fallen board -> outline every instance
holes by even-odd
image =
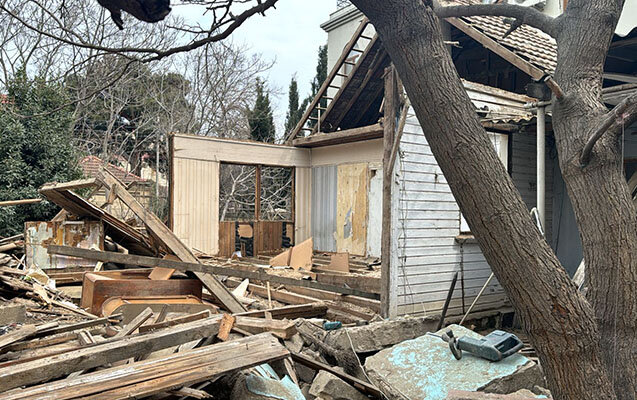
[[[147,334],[108,340],[99,344],[56,355],[46,357],[14,365],[0,369],[0,392],[26,385],[33,384],[67,375],[73,372],[93,368],[155,351],[217,334],[221,317],[217,316],[206,319],[189,323]]]
[[[80,398],[111,399],[138,398],[208,380],[219,375],[288,357],[290,353],[271,334],[261,334],[242,339],[180,352],[161,358],[136,362],[126,366],[112,368],[87,374],[76,378],[49,383],[13,392],[2,397],[5,400],[32,400]]]
[[[348,287],[314,281],[289,278],[266,273],[263,268],[255,267],[255,271],[250,271],[224,267],[216,265],[164,260],[158,258],[87,249],[75,248],[67,246],[49,245],[48,250],[49,254],[67,255],[100,261],[154,267],[173,268],[184,271],[204,271],[216,274],[274,283],[311,288],[378,300],[379,294]],[[366,281],[365,286],[372,284],[375,288],[380,286]],[[354,281],[358,276],[349,278]],[[328,279],[336,280],[329,277]]]

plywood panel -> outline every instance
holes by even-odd
[[[366,251],[368,196],[368,168],[366,163],[354,164],[339,165],[337,169],[337,210],[336,243],[338,252],[348,252],[355,255],[365,255]]]
[[[213,255],[218,253],[219,228],[218,219],[219,197],[219,162],[175,158],[173,162],[172,202],[174,223],[173,231],[187,246]]]

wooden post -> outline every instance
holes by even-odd
[[[394,283],[391,277],[391,251],[392,229],[392,215],[391,211],[392,207],[392,172],[393,168],[389,164],[393,147],[396,128],[396,110],[398,109],[399,101],[397,86],[397,77],[393,65],[385,69],[385,94],[383,112],[384,116],[383,121],[383,144],[384,148],[383,153],[383,186],[382,209],[382,232],[381,255],[381,315],[387,319],[390,315],[391,290]]]

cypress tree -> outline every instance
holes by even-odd
[[[318,59],[316,70],[316,74],[311,83],[311,94],[306,98],[300,108],[304,111],[316,96],[327,77],[327,65],[328,61],[327,54],[327,45],[319,46]],[[320,107],[324,109],[327,107],[327,99],[324,98],[320,100]],[[316,123],[316,119],[310,119],[308,123],[311,127]],[[314,110],[311,117],[318,118],[318,110]]]
[[[288,110],[286,116],[285,128],[285,132],[288,133],[294,129],[301,118],[304,111],[304,108],[299,107],[299,99],[298,84],[296,78],[292,76],[291,82],[289,87],[288,104]]]
[[[275,138],[275,129],[272,110],[270,102],[269,93],[266,93],[265,84],[261,79],[257,79],[256,88],[257,96],[254,109],[249,111],[248,120],[252,139],[257,141],[273,143]]]

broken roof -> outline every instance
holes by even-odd
[[[504,34],[509,30],[510,26],[505,17],[485,16],[471,16],[473,17],[448,18],[447,21],[468,35],[479,41],[489,49],[502,56],[501,49],[492,48],[474,36],[476,33],[492,40],[505,49],[510,51],[545,74],[553,73],[557,64],[557,44],[553,38],[540,30],[524,24],[503,39]],[[480,0],[452,0],[444,1],[445,5],[462,5],[481,4]],[[537,77],[530,74],[537,81],[541,76]],[[508,61],[512,61],[504,57]]]
[[[135,182],[142,182],[146,181],[142,178],[125,170],[125,169],[111,163],[107,163],[101,159],[95,156],[87,156],[82,159],[79,164],[82,169],[85,176],[96,178],[102,167],[106,169],[112,174],[125,184],[128,185]]]

